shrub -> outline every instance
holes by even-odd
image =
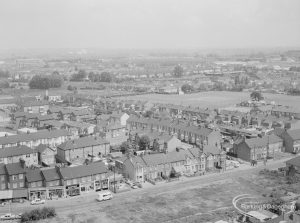
[[[31,211],[24,212],[21,217],[21,222],[26,222],[35,221],[48,218],[55,217],[56,215],[55,209],[52,207],[44,207],[41,209],[39,208],[31,210]]]

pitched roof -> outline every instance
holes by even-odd
[[[12,147],[8,147],[0,150],[0,157],[3,158],[17,156],[23,155],[36,153],[36,151],[26,146],[22,145],[20,146]]]
[[[60,180],[60,176],[59,173],[58,173],[56,168],[50,168],[52,169],[47,169],[41,170],[42,174],[47,182],[49,181]]]
[[[203,150],[204,153],[206,154],[210,154],[217,155],[221,153],[222,151],[221,149],[215,146],[209,145],[204,145]]]
[[[83,137],[81,138],[80,138],[68,141],[61,144],[57,146],[59,148],[63,150],[68,150],[72,149],[83,148],[91,146],[95,146],[105,144],[109,144],[109,142],[104,139],[97,137]]]
[[[34,141],[40,139],[44,139],[57,138],[61,136],[68,136],[71,134],[66,130],[42,130],[33,133],[23,134],[8,136],[4,137],[0,137],[0,144],[11,144],[15,143],[22,142]]]
[[[26,172],[26,176],[27,182],[31,183],[32,182],[43,181],[42,175],[41,174],[41,170],[39,169],[27,169]]]
[[[11,164],[6,164],[6,168],[8,175],[12,175],[24,173],[26,172],[25,170],[20,163],[9,163]]]
[[[0,175],[6,175],[6,173],[5,164],[0,164]]]
[[[60,170],[61,176],[62,174],[63,179],[68,180],[66,179],[71,179],[88,176],[94,175],[96,174],[107,173],[108,171],[106,168],[105,164],[102,162],[95,162],[88,165],[84,165],[80,166],[72,167],[61,168]]]
[[[175,162],[182,161],[186,160],[187,157],[192,158],[193,158],[192,154],[187,151],[183,150],[179,150],[181,151],[175,151],[167,153],[159,153],[146,155],[142,157],[147,166],[155,166],[160,164],[171,163]]]
[[[75,110],[71,112],[76,116],[79,116],[90,115],[91,113],[89,110],[85,109],[81,109],[79,110]]]
[[[146,164],[144,160],[143,161],[142,157],[138,156],[132,156],[131,159],[131,161],[133,164],[135,166],[139,164],[139,165],[146,166]],[[128,157],[124,156],[124,158],[120,159],[123,163],[124,162],[128,159],[129,159]]]
[[[36,100],[32,101],[28,101],[19,103],[21,104],[21,106],[25,107],[38,106],[49,105],[49,102],[45,100]]]
[[[36,151],[40,153],[43,153],[48,147],[49,149],[49,146],[44,144],[40,144],[36,147]]]
[[[295,129],[293,130],[288,130],[287,132],[293,140],[299,140],[300,138],[300,129]]]
[[[251,148],[258,147],[264,147],[268,145],[269,144],[273,144],[278,143],[284,141],[281,138],[275,135],[267,135],[260,138],[260,137],[248,139],[245,140],[246,144]]]
[[[293,165],[299,167],[300,167],[300,156],[298,156],[296,157],[291,159],[285,162],[288,164]]]

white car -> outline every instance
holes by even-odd
[[[131,187],[133,189],[138,189],[139,188],[136,184],[132,184]]]
[[[112,193],[109,191],[102,191],[98,193],[97,201],[101,202],[99,201],[111,200],[113,197]]]
[[[1,216],[0,219],[3,220],[9,220],[16,219],[16,216],[10,213],[8,213],[6,214]]]
[[[45,202],[45,200],[41,199],[36,199],[31,201],[31,205],[35,205],[44,204]]]

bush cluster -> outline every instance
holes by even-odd
[[[30,211],[24,212],[21,217],[21,222],[26,222],[35,221],[48,218],[54,217],[56,216],[56,212],[54,208],[52,207],[42,207],[44,208],[40,208],[34,209]]]

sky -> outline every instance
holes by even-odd
[[[0,49],[49,48],[87,48],[92,47],[112,49],[150,49],[217,48],[285,47],[300,47],[300,0],[294,0],[20,0],[0,0]]]

